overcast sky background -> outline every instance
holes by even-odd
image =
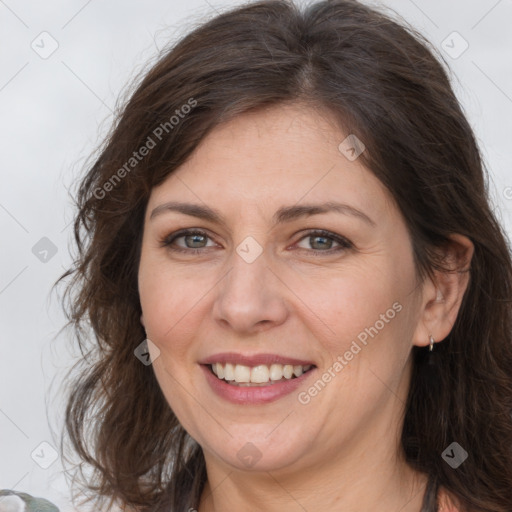
[[[57,393],[60,378],[73,362],[65,338],[53,339],[66,321],[55,294],[50,296],[50,287],[71,261],[69,250],[73,213],[68,194],[82,170],[81,166],[109,127],[117,98],[127,84],[156,52],[200,22],[231,6],[242,2],[213,0],[148,0],[144,2],[115,2],[111,0],[50,0],[43,2],[20,0],[0,0],[0,132],[1,150],[0,225],[2,236],[0,259],[1,382],[0,393],[0,486],[52,499],[63,511],[70,510],[68,488],[59,459],[53,460],[58,441],[50,426],[59,430],[63,407]],[[492,178],[491,195],[498,216],[511,234],[512,222],[512,0],[389,0],[369,3],[391,7],[422,32],[443,52],[453,71],[455,90],[475,131]]]

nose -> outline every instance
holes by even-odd
[[[224,328],[228,328],[240,334],[248,334],[271,328],[282,324],[289,314],[285,297],[287,288],[277,276],[276,272],[269,266],[264,252],[255,260],[249,263],[234,251],[232,258],[230,269],[224,279],[219,282],[216,288],[217,292],[213,307],[214,319]]]

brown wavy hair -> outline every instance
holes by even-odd
[[[201,448],[183,429],[164,398],[151,366],[144,366],[133,354],[144,338],[137,279],[145,210],[152,188],[160,184],[189,157],[200,142],[218,124],[250,110],[287,103],[302,103],[334,114],[344,134],[355,134],[367,147],[360,159],[391,192],[409,228],[418,275],[423,279],[445,270],[437,255],[454,232],[470,238],[476,249],[470,271],[470,280],[454,327],[429,360],[427,348],[413,347],[414,366],[402,432],[402,446],[409,466],[431,478],[423,510],[436,510],[435,489],[442,486],[459,501],[463,511],[511,512],[512,508],[512,328],[511,303],[512,265],[509,241],[493,213],[488,196],[488,176],[475,137],[450,84],[449,65],[431,44],[404,21],[353,0],[323,1],[301,8],[285,0],[265,0],[224,12],[197,27],[160,55],[157,61],[133,87],[133,92],[116,114],[115,123],[78,185],[73,235],[77,253],[71,268],[56,281],[69,280],[62,302],[82,355],[71,381],[61,448],[79,457],[74,473],[100,509],[108,500],[141,510],[182,512],[197,505],[207,476]],[[455,471],[440,456],[454,440],[470,454]],[[139,148],[150,146],[150,138],[155,144],[143,157]]]

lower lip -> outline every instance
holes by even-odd
[[[289,380],[285,380],[265,386],[239,386],[228,384],[226,381],[218,379],[212,372],[209,365],[200,364],[201,367],[212,390],[219,396],[233,403],[240,404],[261,404],[275,401],[293,392],[314,372],[314,368],[298,377]]]

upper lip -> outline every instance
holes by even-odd
[[[303,360],[291,357],[284,356],[276,354],[266,353],[249,355],[245,355],[240,353],[228,352],[224,353],[217,353],[198,362],[201,364],[205,364],[205,365],[217,363],[225,364],[227,363],[244,365],[251,367],[262,365],[280,364],[284,365],[288,364],[296,366],[302,365],[300,366],[315,365],[312,361]]]

